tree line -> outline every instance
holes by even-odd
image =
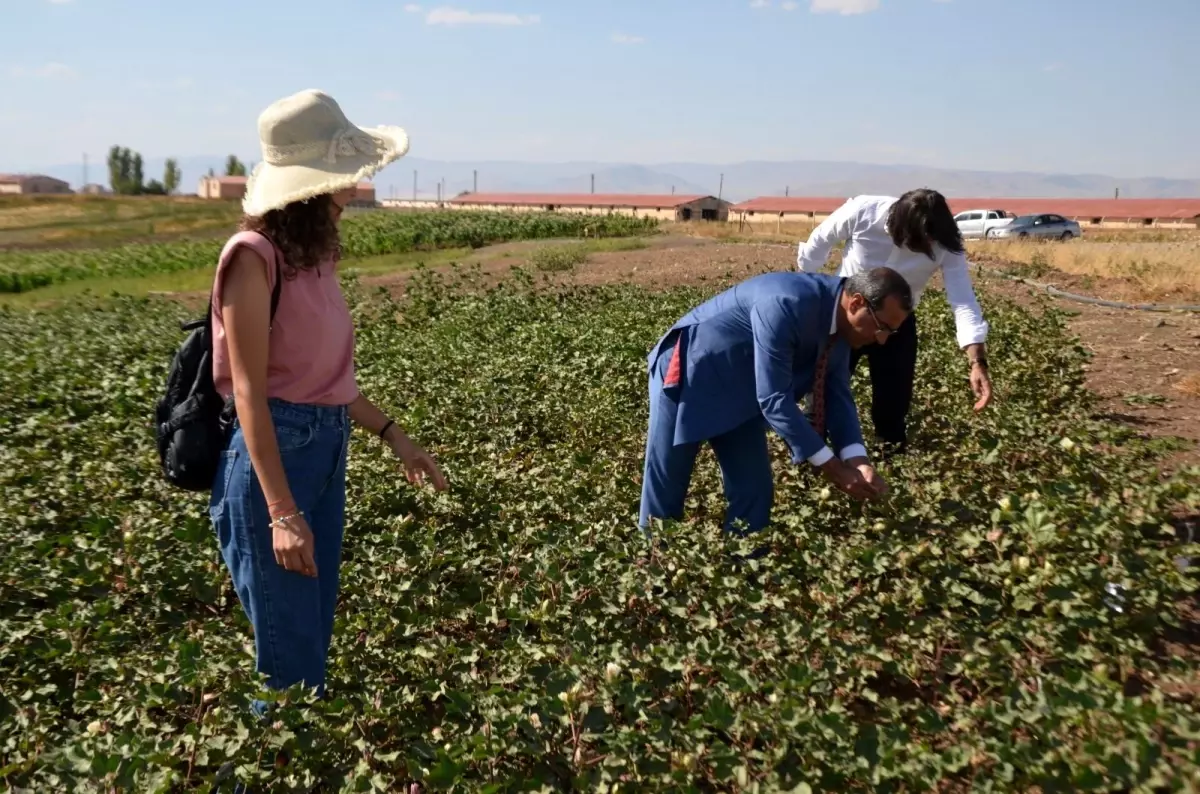
[[[116,195],[170,195],[177,191],[182,179],[182,173],[175,158],[166,159],[162,179],[145,180],[144,162],[141,154],[125,147],[115,145],[110,148],[107,161],[110,187]],[[229,155],[225,165],[225,176],[247,176],[247,167],[235,155]],[[210,168],[208,176],[215,176],[214,172]]]

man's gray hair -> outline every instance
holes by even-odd
[[[899,273],[889,267],[878,267],[856,273],[847,278],[844,288],[848,295],[861,294],[873,310],[881,310],[887,297],[894,296],[903,310],[907,313],[912,311],[912,293],[910,285]]]

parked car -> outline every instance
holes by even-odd
[[[954,218],[963,237],[967,239],[995,237],[995,230],[1011,223],[1015,216],[1003,210],[997,209],[977,209],[959,212]]]
[[[1035,237],[1040,238],[1056,238],[1064,241],[1081,236],[1082,230],[1079,223],[1056,214],[1037,214],[1017,217],[1010,223],[994,232],[994,237],[1007,239]]]

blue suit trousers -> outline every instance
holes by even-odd
[[[675,444],[674,440],[680,387],[664,388],[663,381],[672,350],[668,347],[657,359],[649,377],[649,420],[639,522],[644,531],[648,529],[651,518],[681,520],[695,460],[702,442]],[[721,470],[727,505],[724,528],[737,534],[757,532],[768,526],[773,499],[773,476],[766,437],[767,423],[760,415],[725,433],[709,439]]]

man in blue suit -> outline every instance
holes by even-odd
[[[639,524],[647,530],[651,518],[681,519],[695,460],[702,442],[710,441],[720,465],[727,502],[726,529],[741,525],[754,533],[768,525],[773,498],[773,480],[766,436],[767,427],[774,429],[791,448],[793,462],[808,461],[844,492],[861,500],[885,494],[887,486],[868,461],[849,381],[849,352],[872,342],[885,343],[912,313],[912,291],[901,275],[882,266],[844,278],[822,274],[779,272],[755,276],[708,300],[678,321],[655,345],[648,358],[650,380],[649,423]],[[797,406],[799,396],[813,394],[813,423]],[[837,454],[825,444],[826,429]]]

